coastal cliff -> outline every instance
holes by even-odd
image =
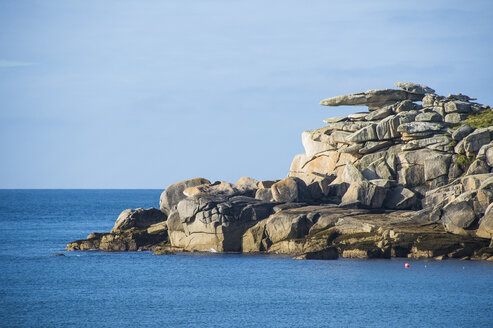
[[[164,190],[160,198],[160,208],[125,210],[118,218],[110,233],[93,233],[85,239],[68,243],[67,250],[131,251],[152,250],[157,254],[169,254],[180,251],[202,251],[288,254],[300,259],[371,258],[407,257],[416,258],[432,258],[493,259],[493,111],[489,106],[478,104],[475,99],[464,95],[439,96],[429,87],[412,83],[396,82],[397,89],[381,89],[330,98],[320,101],[323,106],[367,106],[368,111],[326,119],[324,128],[301,133],[305,152],[294,157],[287,177],[281,180],[261,181],[245,177],[234,184],[222,181],[213,183],[202,177],[173,184]]]

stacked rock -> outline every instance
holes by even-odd
[[[472,102],[473,98],[461,94],[444,97],[436,95],[434,90],[426,86],[412,83],[396,82],[395,85],[401,89],[383,89],[329,98],[321,101],[322,105],[331,106],[366,105],[369,111],[352,114],[345,117],[330,118],[324,121],[328,125],[321,129],[303,132],[301,139],[306,153],[295,156],[288,176],[301,178],[308,186],[331,178],[331,183],[323,190],[326,196],[338,196],[344,205],[360,205],[376,208],[383,206],[390,209],[409,209],[421,207],[420,201],[429,190],[445,185],[464,173],[454,163],[457,156],[463,154],[474,157],[482,146],[489,143],[493,135],[493,128],[479,129],[473,133],[471,128],[464,127],[456,131],[451,129],[452,125],[466,118],[468,114],[482,111],[489,107]],[[461,140],[454,149],[453,140]],[[483,170],[491,170],[483,165],[478,165]],[[377,191],[383,187],[387,192]]]
[[[175,251],[260,252],[292,254],[299,258],[378,257],[408,256],[413,257],[493,259],[493,128],[487,119],[484,128],[474,128],[462,122],[473,114],[491,116],[491,108],[474,102],[474,98],[463,95],[438,96],[433,89],[419,84],[396,82],[397,89],[372,90],[323,100],[320,104],[328,106],[368,106],[368,111],[324,120],[326,127],[302,133],[302,142],[306,152],[293,159],[288,177],[274,181],[260,181],[250,178],[241,178],[236,184],[199,178],[183,181],[169,186],[160,196],[160,208],[129,210],[123,211],[110,233],[96,233],[67,245],[67,250],[97,249],[107,251],[153,250],[157,254],[168,254]]]

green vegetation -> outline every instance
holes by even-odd
[[[466,157],[465,155],[461,155],[457,158],[456,162],[459,166],[464,172],[467,171],[467,170],[474,160],[476,158],[472,157]]]
[[[457,144],[458,143],[454,140],[453,140],[447,145],[450,147],[455,147]]]
[[[466,124],[470,125],[473,129],[479,128],[483,128],[491,126],[493,126],[493,110],[491,107],[487,109],[478,113],[471,114],[462,122],[454,127],[454,129],[456,129],[462,125]]]

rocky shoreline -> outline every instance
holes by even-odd
[[[287,177],[281,180],[261,181],[245,177],[236,183],[212,182],[201,177],[170,185],[160,196],[160,208],[123,210],[110,233],[92,233],[85,239],[68,243],[66,250],[135,251],[151,250],[157,255],[179,252],[230,252],[284,254],[300,259],[371,258],[407,257],[414,258],[493,260],[493,108],[475,102],[473,98],[461,94],[444,97],[435,94],[433,89],[419,84],[396,82],[397,89],[381,89],[330,98],[320,101],[323,106],[368,106],[368,111],[327,119],[323,128],[303,132],[301,139],[306,153],[295,156]]]

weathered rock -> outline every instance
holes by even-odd
[[[365,92],[334,97],[325,99],[320,102],[321,105],[328,106],[360,105],[372,106],[373,108],[395,102],[409,99],[419,101],[422,99],[423,95],[412,94],[405,91],[392,89],[378,89],[376,90],[370,90]]]
[[[386,106],[382,108],[374,111],[366,115],[365,118],[367,121],[380,120],[389,116],[393,114],[393,112],[390,106]]]
[[[394,112],[399,113],[416,110],[419,107],[410,100],[405,100],[391,106],[394,108]]]
[[[381,142],[373,141],[367,141],[364,145],[358,152],[361,154],[365,154],[372,153],[384,148],[389,147],[392,143],[389,141],[379,141]]]
[[[274,201],[281,202],[295,202],[302,199],[302,195],[306,187],[303,182],[299,179],[293,178],[288,177],[276,183],[271,187],[272,191],[272,194]]]
[[[489,142],[491,143],[482,146],[479,150],[476,155],[476,159],[485,161],[485,162],[487,161],[486,154],[488,150],[488,149],[493,147],[493,142]]]
[[[422,139],[411,140],[406,143],[406,144],[402,146],[402,150],[413,150],[420,149],[434,145],[443,146],[450,144],[451,140],[448,136],[440,134],[436,134],[431,137]]]
[[[304,131],[302,134],[302,143],[305,150],[306,155],[309,157],[322,152],[335,149],[334,145],[330,143],[330,137],[324,133],[326,131],[315,130],[311,131]]]
[[[414,83],[406,82],[395,82],[394,84],[395,86],[404,90],[411,93],[422,94],[434,94],[435,90],[426,86]]]
[[[347,140],[352,143],[357,143],[364,142],[372,140],[377,140],[377,135],[375,130],[376,124],[372,124],[359,130],[348,136]]]
[[[300,173],[303,172],[303,166],[312,158],[308,157],[304,152],[303,154],[299,154],[294,157],[290,167],[290,172],[296,173]]]
[[[335,175],[330,175],[332,176],[326,176],[320,179],[318,179],[314,181],[307,186],[308,191],[312,199],[316,200],[320,200],[324,199],[329,195],[330,191],[330,184],[336,179]]]
[[[409,123],[404,123],[400,125],[397,129],[397,131],[405,134],[411,136],[420,136],[418,137],[424,136],[438,132],[443,129],[443,125],[439,123],[425,122],[411,122]]]
[[[482,129],[477,129],[473,132],[468,135],[463,139],[463,143],[464,151],[469,155],[477,152],[483,145],[487,144],[491,141],[490,137],[490,133],[488,129],[484,128]]]
[[[439,154],[441,155],[436,155],[424,161],[424,173],[426,181],[430,181],[437,178],[441,176],[448,176],[449,168],[452,156],[450,155],[443,155]]]
[[[443,96],[439,96],[434,94],[427,94],[422,100],[423,107],[432,107],[441,106],[441,103],[440,103],[444,98]]]
[[[363,176],[367,179],[369,180],[380,179],[393,179],[394,177],[393,173],[392,172],[385,159],[386,158],[381,158],[371,163],[367,168],[362,171]]]
[[[354,132],[358,130],[371,124],[373,124],[371,122],[359,121],[354,121],[354,118],[353,120],[333,123],[326,127],[327,131],[326,133],[332,133],[332,131],[337,130],[348,132]],[[350,116],[354,117],[355,115],[358,116],[363,115],[361,114],[355,113],[357,114],[351,114]],[[365,113],[365,114],[364,113],[365,117],[371,114]],[[348,119],[350,118],[348,115]],[[314,130],[317,131],[319,130]]]
[[[486,161],[488,165],[489,166],[493,168],[493,144],[491,148],[490,146],[486,151],[485,158],[486,156]]]
[[[443,209],[443,214],[442,218],[445,229],[450,232],[457,234],[466,234],[465,230],[473,225],[477,219],[474,209],[473,200],[476,195],[476,191],[471,191],[460,195],[460,196],[448,203]]]
[[[335,180],[334,181],[335,183],[339,183],[338,179],[342,182],[344,182],[350,184],[354,182],[361,182],[365,180],[366,180],[362,174],[353,164],[349,163],[345,165],[345,166],[341,176],[340,176]]]
[[[461,101],[450,101],[445,103],[444,108],[446,113],[467,113],[471,112],[471,105],[469,102]]]
[[[415,193],[408,189],[401,186],[396,186],[388,191],[385,199],[383,205],[386,208],[390,209],[399,210],[414,209],[417,204],[417,198]]]
[[[350,144],[349,140],[348,142],[348,138],[351,134],[352,133],[341,131],[334,131],[330,134],[329,139],[329,143],[335,145],[339,143],[346,144]]]
[[[257,189],[258,181],[258,180],[248,177],[241,177],[236,184],[239,185],[244,185],[253,190],[253,189]]]
[[[176,222],[174,218],[169,217],[168,228],[172,246],[178,247],[182,247],[187,250],[207,251],[211,249],[224,252],[236,252],[241,251],[242,244],[241,237],[245,231],[259,221],[268,217],[273,211],[273,207],[276,203],[264,202],[249,197],[241,196],[234,196],[229,198],[211,197],[190,197],[180,202],[177,207],[179,222]]]
[[[487,210],[484,216],[480,219],[479,223],[479,227],[476,233],[477,236],[483,238],[493,239],[493,204],[491,204]]]
[[[482,160],[476,159],[469,167],[466,173],[466,175],[470,175],[485,174],[490,172],[490,167],[488,166],[484,160]]]
[[[167,216],[159,210],[155,208],[151,208],[147,209],[138,208],[134,210],[128,209],[122,212],[117,219],[114,226],[111,231],[113,233],[123,230],[127,230],[131,228],[142,229],[146,229],[153,224],[166,220]]]
[[[161,222],[160,222],[153,224],[147,228],[147,233],[150,234],[159,233],[163,232],[168,229],[167,226],[167,222],[165,221]]]
[[[480,188],[488,179],[492,177],[492,174],[487,173],[489,174],[483,174],[469,175],[465,176],[460,179],[460,183],[463,187],[463,191],[474,191]]]
[[[424,167],[425,163],[428,159],[441,154],[442,153],[426,149],[419,149],[421,150],[408,151],[402,152],[398,154],[398,182],[402,185],[406,187],[410,187],[414,189],[413,187],[421,186],[425,185],[426,179],[425,181]]]
[[[272,243],[276,243],[284,240],[302,238],[308,234],[310,228],[314,223],[308,219],[306,215],[288,212],[280,212],[275,214],[269,218],[265,225],[266,233],[269,237],[269,239]]]
[[[341,155],[335,151],[330,151],[332,152],[327,152],[319,154],[318,156],[306,161],[306,163],[301,167],[300,171],[305,173],[321,175],[331,175],[336,168]]]
[[[364,145],[365,144],[357,143],[343,148],[339,148],[337,151],[337,152],[342,153],[347,153],[351,154],[358,153],[360,149],[362,149]]]
[[[415,119],[416,121],[423,122],[442,122],[443,120],[442,116],[439,114],[435,112],[431,111],[432,112],[425,112],[417,115]]]
[[[399,137],[401,135],[400,134],[397,130],[398,127],[400,123],[400,118],[394,115],[386,117],[377,124],[376,129],[377,138],[380,140],[385,140]]]
[[[343,116],[339,117],[334,117],[328,118],[322,121],[328,124],[333,123],[339,122],[347,120],[347,117],[346,116]]]
[[[356,112],[358,113],[353,113],[348,115],[348,119],[350,119],[354,121],[361,121],[365,119],[366,115],[370,114],[368,113],[370,112]],[[362,122],[361,123],[365,124],[368,122]]]
[[[452,138],[456,141],[460,141],[461,140],[471,133],[474,129],[467,124],[465,124],[461,126],[452,134]]]
[[[229,197],[241,195],[250,196],[254,195],[256,190],[256,186],[248,183],[235,185],[227,182],[222,181],[220,182],[216,182],[212,184],[205,184],[187,188],[183,192],[183,194],[188,197],[196,196],[197,197],[214,195],[215,196],[220,196]]]
[[[493,174],[488,178],[482,182],[477,192],[477,198],[478,204],[476,212],[482,212],[484,213],[493,201]],[[480,216],[481,216],[482,213],[476,213]]]
[[[258,188],[269,188],[274,184],[281,180],[263,180],[258,183]]]
[[[168,214],[171,210],[176,209],[176,205],[183,199],[187,197],[182,192],[187,188],[204,184],[210,184],[209,180],[202,178],[194,178],[196,179],[187,180],[171,185],[162,192],[160,199],[160,209],[163,213]]]
[[[386,189],[367,181],[363,181],[359,182],[354,182],[350,185],[348,190],[344,195],[341,202],[341,206],[345,206],[348,204],[358,204],[363,207],[370,208],[381,208],[383,202],[385,198],[387,193]]]
[[[272,189],[270,188],[259,188],[256,192],[255,197],[256,199],[268,202],[273,202],[274,200],[272,193]]]
[[[79,250],[83,251],[88,250],[98,250],[106,252],[129,251],[150,250],[157,245],[167,242],[168,238],[167,231],[163,231],[156,233],[149,234],[146,230],[139,230],[131,229],[129,230],[119,231],[112,233],[94,233],[88,236],[87,240],[80,240],[67,244],[66,250]]]
[[[466,119],[467,118],[467,114],[459,113],[449,113],[444,117],[444,121],[448,123],[459,123]]]

